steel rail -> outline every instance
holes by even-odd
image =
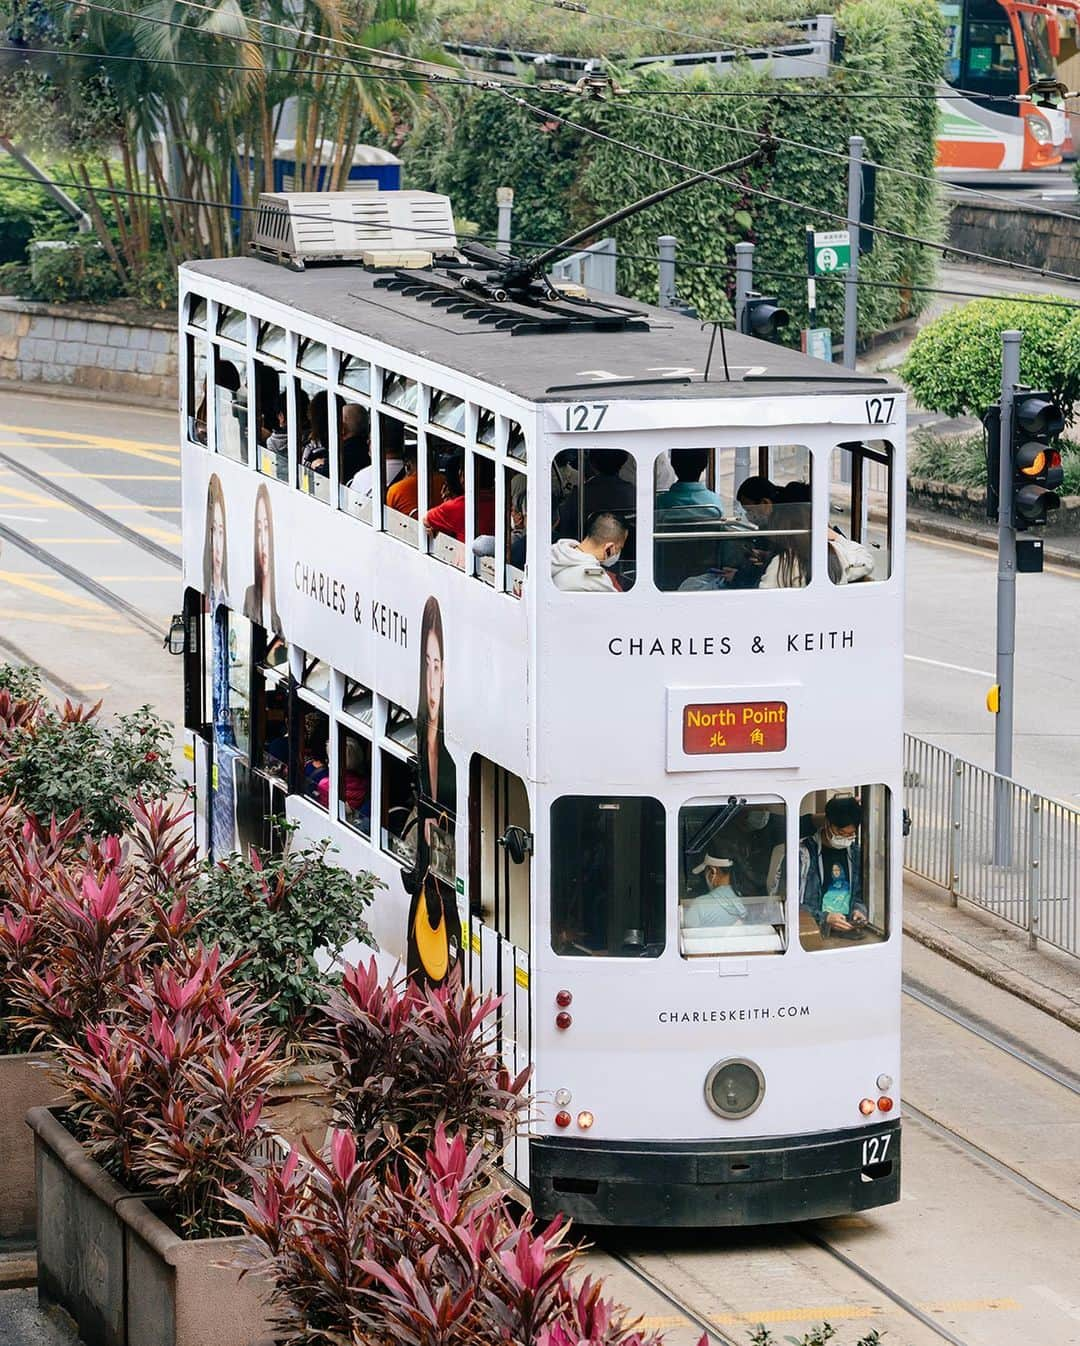
[[[705,1332],[708,1337],[724,1346],[744,1346],[737,1339],[727,1334],[711,1319],[696,1310],[684,1300],[673,1293],[660,1281],[629,1256],[598,1244],[602,1251],[627,1270],[651,1290],[674,1308],[691,1323]]]
[[[116,519],[106,511],[89,503],[77,494],[53,482],[48,478],[8,454],[0,452],[0,462],[26,479],[39,489],[47,492],[156,558],[178,570],[182,569],[182,558],[178,553],[140,534],[136,530]]]

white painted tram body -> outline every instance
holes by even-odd
[[[273,816],[288,815],[304,837],[331,836],[345,865],[373,870],[384,882],[369,917],[384,957],[438,982],[460,961],[465,977],[502,995],[501,1044],[511,1067],[534,1066],[535,1122],[507,1159],[543,1215],[562,1209],[588,1223],[719,1225],[801,1219],[872,1207],[899,1197],[901,752],[905,403],[900,389],[728,333],[726,362],[693,321],[642,306],[621,330],[510,331],[385,281],[396,272],[355,262],[296,271],[251,257],[191,264],[181,270],[183,523],[189,642],[186,707],[200,841],[209,851],[274,842]],[[460,456],[465,483],[464,540],[434,536],[385,501],[402,449],[416,442],[415,508],[421,520]],[[556,587],[552,531],[573,545],[596,513],[612,513],[629,531],[616,567],[586,562],[585,592]],[[747,475],[784,485],[794,502],[754,526],[734,496]],[[326,393],[325,472],[305,465],[304,403]],[[701,461],[700,477],[673,487],[673,465]],[[773,588],[788,538],[801,561]],[[372,477],[355,475],[370,439]],[[838,831],[826,811],[858,821]]]

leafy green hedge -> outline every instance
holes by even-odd
[[[909,476],[936,480],[974,488],[984,488],[986,483],[986,463],[983,431],[957,436],[940,436],[927,431],[917,431],[910,441],[908,464]],[[1064,480],[1059,493],[1066,496],[1080,495],[1080,446],[1063,439],[1060,443]]]
[[[782,84],[744,67],[722,76],[703,68],[683,79],[655,66],[619,82],[635,94],[690,89],[725,97],[625,97],[594,103],[539,94],[529,100],[562,116],[698,169],[738,158],[756,143],[744,131],[767,131],[807,145],[845,152],[850,134],[864,135],[867,157],[883,165],[932,176],[937,112],[931,91],[942,60],[942,22],[933,0],[858,0],[841,8],[838,20],[847,37],[845,69],[826,80]],[[532,242],[554,241],[592,219],[687,174],[532,114],[499,94],[452,90],[423,112],[404,148],[407,184],[445,192],[486,232],[495,232],[495,188],[505,184],[515,189],[514,234],[520,252]],[[656,301],[656,237],[669,232],[679,240],[678,288],[705,318],[729,314],[735,242],[754,241],[758,288],[778,293],[793,315],[792,339],[805,323],[805,227],[837,228],[823,211],[846,212],[846,162],[791,145],[781,145],[774,166],[750,170],[745,185],[810,204],[809,211],[712,184],[700,185],[617,228],[622,293]],[[930,282],[936,261],[933,251],[879,235],[861,270],[864,278],[897,284],[898,290],[861,288],[860,331],[865,335],[922,308],[920,296],[902,287]],[[941,207],[934,182],[883,172],[878,175],[876,224],[888,229],[929,238],[941,237]],[[819,286],[819,319],[839,332],[842,321],[842,286],[827,281]],[[768,277],[767,270],[791,274],[794,278]]]
[[[1060,305],[1046,301],[1046,296],[1032,295],[1038,304],[1025,304],[1013,300],[979,299],[945,313],[918,333],[899,372],[923,408],[954,416],[966,413],[980,415],[1000,397],[1002,331],[1022,330],[1021,381],[1032,387],[1050,390],[1068,412],[1080,394],[1080,316],[1063,300]]]

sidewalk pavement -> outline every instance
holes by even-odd
[[[1042,944],[1030,950],[1027,934],[962,901],[954,907],[947,891],[907,873],[904,885],[904,929],[905,935],[1073,1028],[1080,1029],[1080,960]]]
[[[0,1289],[0,1343],[4,1346],[79,1346],[74,1324],[61,1309],[55,1308],[46,1310],[38,1307],[36,1288],[18,1288],[14,1289]]]
[[[907,535],[935,537],[993,551],[997,550],[997,525],[952,517],[943,513],[909,506],[907,513]],[[1072,569],[1080,569],[1080,535],[1057,534],[1053,530],[1034,534],[1044,540],[1044,558],[1046,563]]]

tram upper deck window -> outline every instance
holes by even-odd
[[[494,448],[496,443],[496,417],[494,412],[482,408],[478,411],[477,424],[477,442],[488,447]]]
[[[461,448],[428,432],[426,437],[428,461],[428,508],[422,520],[430,541],[430,554],[436,559],[461,570],[465,570],[466,499],[465,454]]]
[[[471,455],[472,478],[470,504],[473,520],[473,573],[486,583],[494,584],[495,573],[493,561],[496,543],[496,498],[495,494],[496,470],[494,460],[479,451]]]
[[[372,468],[373,489],[384,502],[384,527],[388,534],[414,547],[419,546],[417,448],[417,431],[394,417],[379,413],[379,447],[377,459]],[[429,497],[434,487],[429,474]],[[429,447],[433,439],[429,434]]]
[[[504,495],[504,538],[505,558],[504,585],[505,591],[517,597],[521,596],[525,580],[528,517],[527,512],[527,479],[524,473],[507,466],[505,470]]]
[[[207,326],[207,301],[203,296],[191,294],[188,301],[188,322],[191,326],[205,330]]]
[[[257,360],[255,366],[255,397],[257,452],[257,467],[260,472],[281,481],[288,481],[289,475],[288,465],[287,396],[288,379],[284,371]]]
[[[297,380],[295,390],[298,487],[304,492],[326,503],[331,503],[329,399],[326,389],[306,380]]]
[[[409,711],[393,702],[387,702],[386,737],[403,748],[411,755],[415,755],[417,750],[417,728],[415,719]]]
[[[553,544],[551,548],[551,575],[556,587],[566,592],[617,592],[631,588],[635,579],[636,469],[635,459],[622,449],[596,449],[591,451],[567,450],[555,456],[552,466]]]
[[[730,799],[687,804],[679,812],[679,939],[683,957],[782,953],[786,947],[783,887],[785,844],[785,808],[781,801],[767,800],[747,802]]]
[[[810,453],[805,447],[784,445],[751,448],[678,448],[656,460],[654,484],[654,573],[657,587],[663,591],[706,592],[735,589],[804,587],[811,575]]]
[[[892,446],[886,440],[845,442],[833,450],[830,468],[829,575],[834,584],[888,580],[891,571],[890,541],[892,530]]]
[[[259,329],[257,344],[257,351],[268,358],[284,363],[287,357],[287,334],[283,328],[269,323],[261,323]]]
[[[419,389],[415,381],[386,370],[383,376],[383,402],[407,414],[414,416],[418,415],[419,397]]]
[[[208,348],[206,342],[188,334],[187,341],[187,434],[190,442],[207,445],[207,402]]]
[[[339,820],[365,837],[370,837],[371,745],[368,740],[340,726],[338,737],[337,807]]]
[[[340,383],[351,390],[366,395],[371,395],[371,367],[369,362],[357,356],[349,355],[342,358],[340,366],[339,379]]]
[[[523,462],[527,460],[527,452],[524,434],[519,424],[513,421],[508,422],[507,455]]]
[[[231,308],[221,304],[218,309],[217,326],[218,336],[243,344],[247,342],[247,316],[242,311]]]
[[[342,509],[368,522],[372,517],[370,485],[372,463],[371,452],[371,421],[368,406],[335,395],[334,402],[338,431],[338,458],[339,504]]]
[[[328,359],[326,346],[320,342],[312,340],[302,340],[299,347],[297,363],[299,367],[307,373],[319,378],[326,378],[328,369]]]
[[[466,426],[466,405],[462,399],[445,392],[432,390],[429,414],[430,422],[444,430],[464,437]]]
[[[866,785],[813,792],[803,798],[800,814],[799,864],[795,878],[798,890],[801,947],[812,952],[880,943],[889,936],[890,792],[884,785]]]
[[[665,947],[665,820],[664,808],[656,798],[564,796],[553,803],[551,813],[551,940],[554,953],[567,956],[658,957]]]
[[[242,464],[248,462],[248,398],[246,364],[245,358],[214,348],[215,417],[216,451]]]

